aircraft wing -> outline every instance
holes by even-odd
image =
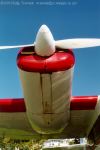
[[[64,130],[62,133],[51,135],[49,135],[49,138],[76,138],[92,136],[90,135],[93,134],[92,131],[96,125],[95,125],[99,117],[100,113],[100,97],[96,96],[87,96],[83,97],[72,97],[70,104],[70,117],[69,124]],[[27,117],[25,104],[23,98],[20,99],[0,99],[0,136],[10,136],[11,138],[24,139],[30,139],[35,137],[35,138],[40,136],[41,139],[42,135],[40,135],[32,129],[32,128]],[[100,131],[98,132],[99,134],[100,132]]]
[[[24,102],[24,99],[22,98],[20,99],[0,99],[0,137],[9,136],[12,138],[17,139],[15,138],[20,139],[30,139],[34,137],[34,136],[38,136],[38,134],[34,131],[33,130],[29,122],[26,114],[26,110]]]
[[[91,140],[91,136],[97,138],[97,133],[98,135],[98,140],[100,140],[100,130],[99,128],[97,132],[97,126],[100,126],[100,118],[98,122],[98,119],[100,115],[100,97],[98,96],[85,96],[81,97],[80,96],[78,97],[72,97],[70,105],[70,116],[69,125],[64,129],[66,130],[64,130],[62,135],[65,136],[67,135],[67,138],[76,137],[76,138],[85,137],[89,137]]]

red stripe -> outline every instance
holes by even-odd
[[[70,105],[70,110],[91,110],[95,109],[95,105],[96,107],[98,97],[96,96],[80,96],[82,97],[78,96],[80,97],[72,97]],[[23,98],[18,98],[16,99],[0,99],[0,112],[26,112],[26,110],[25,103]]]
[[[70,50],[66,50],[66,52],[63,52],[62,50],[59,52],[57,52],[52,55],[53,56],[47,57],[42,57],[35,54],[37,53],[29,54],[22,54],[21,51],[19,53],[17,59],[17,64],[19,68],[25,71],[31,72],[35,72],[46,73],[51,72],[62,71],[67,70],[73,67],[73,66],[75,62],[75,58],[73,52]],[[28,47],[27,50],[28,51],[32,48],[30,47]],[[23,48],[22,51],[24,50]]]
[[[95,109],[95,107],[97,103],[98,96],[78,96],[80,97],[75,96],[77,97],[72,97],[70,105],[70,110],[91,110]]]
[[[19,98],[17,99],[0,99],[0,112],[26,112],[26,110],[25,103],[23,98]]]

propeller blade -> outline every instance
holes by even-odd
[[[100,46],[100,39],[92,38],[77,38],[75,39],[68,39],[55,41],[55,43],[56,47],[64,49],[73,49],[82,48],[86,48],[91,47]]]
[[[12,46],[0,46],[1,51],[3,49],[7,49],[18,48],[27,47],[34,46],[34,44],[30,44],[26,45],[22,45]]]

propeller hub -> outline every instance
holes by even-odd
[[[48,27],[46,25],[42,25],[39,30],[36,37],[35,46],[35,51],[37,55],[44,56],[48,56],[52,55],[55,51],[55,42],[52,34]]]

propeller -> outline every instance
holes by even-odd
[[[46,25],[42,25],[39,30],[36,37],[35,42],[32,44],[25,45],[9,46],[0,46],[0,48],[1,50],[6,49],[17,48],[28,47],[32,46],[36,47],[34,49],[37,55],[44,56],[49,56],[53,54],[54,52],[55,54],[56,48],[66,49],[64,51],[67,49],[71,49],[86,48],[91,47],[100,46],[100,39],[98,38],[83,38],[67,39],[55,41],[51,32],[47,26]],[[30,53],[32,54],[33,52],[27,52],[29,51],[25,52],[24,51],[21,53],[26,54],[30,54]]]
[[[29,44],[25,45],[21,45],[11,46],[0,46],[1,51],[3,49],[7,49],[18,48],[27,47],[34,46],[34,44]]]
[[[55,45],[57,48],[66,49],[73,49],[84,48],[93,47],[100,46],[100,39],[92,38],[77,38],[73,39],[67,39],[55,41]],[[3,49],[8,49],[19,48],[26,47],[35,46],[35,42],[34,44],[21,45],[11,46],[0,46],[1,51]]]
[[[100,46],[100,39],[92,38],[79,38],[75,39],[68,39],[55,41],[55,46],[59,48],[66,49],[71,49],[84,48],[93,47]]]

